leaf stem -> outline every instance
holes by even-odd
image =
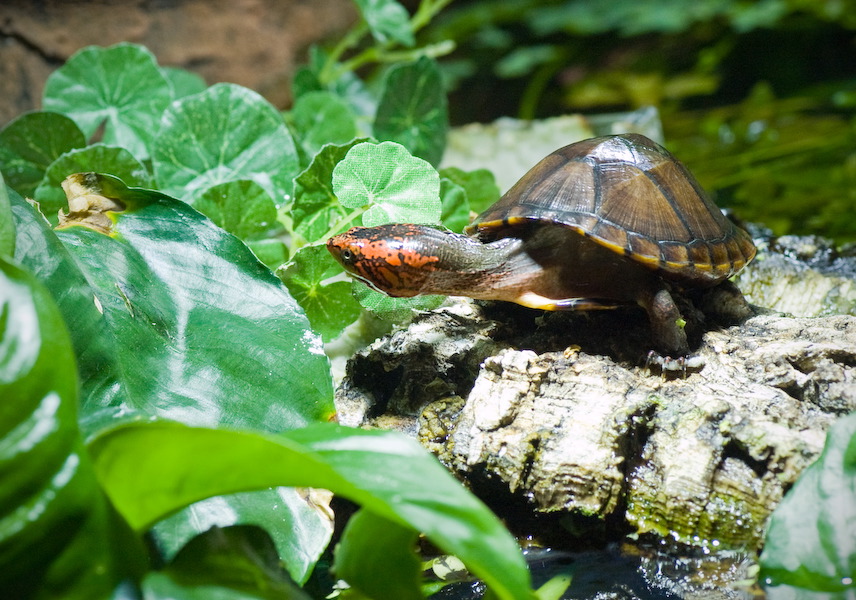
[[[325,240],[338,233],[368,210],[369,206],[367,205],[355,210],[347,215],[346,218],[339,219],[324,235],[320,236],[319,240]]]
[[[412,31],[415,33],[425,26],[442,10],[452,2],[452,0],[422,0],[416,12],[410,21]]]
[[[368,33],[368,26],[365,20],[361,18],[360,22],[344,36],[336,46],[331,51],[328,56],[323,68],[319,74],[319,79],[322,85],[328,85],[337,79],[343,72],[342,68],[336,68],[340,58],[347,50],[358,44],[361,39]]]

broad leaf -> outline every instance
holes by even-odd
[[[336,575],[366,596],[377,599],[394,598],[398,600],[423,600],[423,595],[420,586],[421,564],[416,552],[417,532],[411,528],[400,525],[367,510],[360,510],[348,521],[336,550],[334,568]],[[379,577],[380,572],[385,576]]]
[[[173,91],[174,98],[177,99],[203,92],[208,87],[203,78],[196,74],[181,68],[169,67],[161,67],[161,71],[167,80],[171,83]]]
[[[812,597],[839,598],[856,598],[856,473],[856,412],[840,419],[830,428],[824,450],[816,462],[807,468],[773,513],[760,561],[761,567],[760,580],[764,582],[770,598]]]
[[[354,279],[352,283],[352,292],[357,301],[374,315],[384,320],[399,324],[407,322],[419,311],[427,311],[439,307],[445,300],[445,296],[429,295],[423,295],[407,298],[396,298],[377,291]]]
[[[252,180],[240,180],[217,185],[206,190],[194,203],[194,207],[207,216],[218,226],[244,240],[261,239],[269,232],[277,227],[277,212],[273,200],[263,188]]]
[[[251,526],[237,526],[226,528],[213,528],[190,541],[161,572],[149,574],[143,582],[143,588],[146,600],[247,600],[257,598],[267,600],[310,600],[308,596],[294,583],[282,569],[276,550],[266,532],[259,528]]]
[[[122,578],[140,572],[143,548],[111,510],[99,488],[79,433],[76,417],[77,384],[74,358],[65,325],[49,293],[28,273],[0,258],[0,397],[4,401],[0,415],[0,465],[3,475],[0,479],[0,555],[0,586],[6,598],[28,598],[37,590],[46,597],[93,598],[106,596]]]
[[[375,40],[382,44],[394,40],[407,46],[413,46],[415,42],[407,11],[397,0],[355,0]]]
[[[278,111],[257,93],[234,84],[216,84],[203,92],[174,102],[163,115],[160,133],[155,141],[152,158],[155,175],[160,190],[191,203],[207,189],[218,184],[247,179],[255,181],[279,204],[292,194],[291,182],[298,170],[298,159],[294,143]]]
[[[385,77],[382,96],[377,108],[373,131],[377,139],[397,142],[403,145],[415,156],[422,158],[435,166],[440,163],[445,148],[448,125],[448,112],[445,91],[439,69],[435,61],[427,57],[422,57],[416,62],[392,67]]]
[[[103,315],[100,334],[113,348],[110,361],[102,365],[100,386],[82,402],[86,420],[110,419],[116,413],[166,416],[192,424],[226,424],[277,431],[328,418],[332,411],[329,366],[302,312],[279,281],[235,237],[228,235],[186,204],[155,192],[125,187],[119,180],[105,176],[92,176],[77,194],[82,199],[97,197],[120,202],[126,208],[103,214],[109,228],[100,231],[80,224],[87,212],[65,225],[57,235],[89,282],[89,299]]]
[[[116,340],[102,314],[95,292],[75,262],[73,256],[58,238],[42,215],[19,195],[13,192],[10,196],[13,218],[17,232],[15,259],[29,269],[50,291],[68,327],[77,360],[81,389],[80,397],[84,399],[93,398],[96,404],[122,403],[125,393],[121,384],[122,356],[116,352]]]
[[[322,335],[323,341],[328,341],[339,335],[345,327],[357,319],[361,311],[360,307],[351,293],[351,284],[344,279],[328,282],[327,280],[341,273],[341,268],[335,261],[324,246],[305,246],[298,251],[289,263],[277,272],[293,296],[305,311],[314,330]]]
[[[466,191],[459,185],[444,177],[441,181],[440,193],[442,206],[441,223],[448,229],[455,232],[461,232],[465,226],[469,224],[470,218],[470,208]]]
[[[391,142],[385,142],[380,144],[362,143],[351,148],[344,160],[338,163],[333,172],[333,190],[341,204],[350,208],[368,207],[362,218],[362,223],[368,227],[393,222],[426,223],[438,223],[441,212],[439,193],[439,175],[427,162],[413,156],[401,145]]]
[[[354,139],[357,134],[355,116],[347,103],[335,94],[325,91],[316,91],[307,93],[297,98],[289,115],[298,134],[298,138],[304,149],[311,156],[315,155],[325,144],[344,144]]]
[[[44,88],[43,109],[65,114],[76,122],[89,139],[103,126],[102,140],[105,144],[124,147],[141,159],[148,158],[151,143],[158,130],[161,115],[173,98],[172,87],[156,63],[156,59],[147,49],[133,44],[121,43],[109,48],[87,47],[74,54],[65,64],[50,75]]]
[[[33,112],[22,115],[5,126],[0,133],[0,171],[5,178],[8,185],[24,196],[33,196],[36,188],[43,178],[49,166],[59,157],[72,149],[84,147],[86,143],[84,135],[72,120],[61,114],[49,112]]]
[[[464,489],[432,456],[415,442],[393,432],[355,430],[333,425],[317,425],[278,436],[245,432],[191,428],[174,423],[154,422],[123,425],[99,436],[89,446],[94,457],[100,482],[121,513],[138,531],[145,531],[151,524],[176,509],[202,497],[275,485],[321,487],[362,504],[364,508],[399,525],[422,531],[436,546],[459,557],[473,573],[484,579],[500,598],[519,599],[530,597],[529,579],[524,560],[515,542],[495,516],[482,503]]]
[[[242,244],[183,203],[154,192],[124,188],[120,182],[100,176],[109,194],[124,201],[127,211],[108,213],[115,226],[108,234],[80,226],[68,226],[56,236],[26,202],[13,194],[13,208],[19,233],[17,257],[32,267],[50,288],[71,327],[82,378],[84,424],[90,433],[119,416],[168,416],[190,423],[227,424],[276,431],[315,420],[326,420],[332,412],[330,376],[326,360],[300,309],[273,275],[261,266]],[[199,531],[189,526],[230,525],[239,520],[264,524],[294,522],[293,530],[311,532],[303,547],[294,549],[286,531],[274,536],[284,557],[289,557],[295,579],[303,579],[327,542],[322,519],[312,513],[296,517],[294,501],[285,507],[281,489],[216,500],[215,506],[199,506],[175,521],[168,539],[179,545]]]
[[[359,139],[343,145],[327,145],[314,157],[312,162],[295,180],[295,200],[290,211],[294,229],[304,240],[311,243],[319,240],[325,236],[337,233],[336,224],[345,220],[347,212],[340,203],[333,190],[333,173],[336,166],[347,154],[352,147],[364,141]]]
[[[7,188],[3,179],[2,174],[0,174],[0,257],[10,257],[14,254],[16,243],[15,237],[16,233],[15,227],[12,215],[12,211]]]
[[[40,208],[54,225],[57,221],[57,214],[60,209],[66,210],[67,200],[61,188],[62,181],[71,174],[91,171],[108,173],[123,180],[134,186],[147,187],[151,182],[146,168],[126,148],[106,146],[102,144],[96,144],[83,148],[72,150],[62,155],[49,166],[43,179],[35,191],[34,199],[40,203]]]
[[[478,169],[470,171],[464,171],[455,167],[448,167],[440,170],[441,177],[447,179],[464,188],[470,208],[474,213],[481,213],[498,200],[501,194],[493,173],[485,169]]]

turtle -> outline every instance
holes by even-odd
[[[373,227],[355,227],[328,240],[327,248],[348,273],[375,289],[395,297],[435,294],[465,296],[476,299],[507,301],[542,310],[602,310],[637,304],[648,314],[654,354],[667,360],[687,357],[690,352],[683,319],[673,296],[686,291],[723,285],[753,259],[756,250],[750,234],[730,221],[705,193],[695,178],[667,149],[641,134],[630,133],[585,139],[556,150],[535,165],[494,204],[485,210],[460,234],[420,224],[390,224]]]

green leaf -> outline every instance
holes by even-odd
[[[298,157],[292,138],[278,111],[257,93],[234,84],[217,84],[200,93],[174,102],[164,114],[160,133],[154,143],[152,159],[155,176],[161,190],[192,203],[207,189],[218,184],[247,179],[255,181],[279,204],[292,193],[291,181],[298,170]]]
[[[292,81],[292,91],[294,98],[298,99],[305,94],[315,91],[326,90],[333,93],[348,103],[352,111],[360,120],[373,118],[376,111],[377,101],[373,94],[362,80],[353,71],[343,70],[336,80],[321,83],[320,76],[325,67],[329,57],[317,46],[311,46],[309,53],[309,64],[298,69]]]
[[[293,296],[305,311],[313,329],[321,335],[324,341],[328,341],[339,335],[345,327],[357,319],[361,311],[360,307],[351,294],[351,284],[344,280],[325,283],[325,281],[341,273],[341,268],[335,261],[324,246],[305,246],[298,251],[292,259],[278,274],[286,285]]]
[[[259,260],[272,270],[279,267],[289,259],[289,250],[280,238],[268,238],[270,239],[245,240],[245,242]]]
[[[333,190],[341,204],[350,208],[369,207],[362,216],[362,224],[369,227],[390,222],[435,223],[439,221],[441,211],[439,195],[439,175],[427,162],[413,156],[401,145],[391,142],[385,142],[380,144],[362,143],[353,147],[342,161],[337,164],[333,172]]]
[[[405,146],[413,155],[424,159],[436,166],[440,163],[445,148],[448,125],[448,112],[444,86],[436,61],[424,56],[414,63],[398,65],[389,69],[384,80],[382,97],[378,105],[373,131],[377,139],[397,142]]]
[[[269,533],[291,577],[300,583],[305,582],[330,541],[333,531],[332,514],[322,500],[317,499],[319,492],[314,490],[280,487],[271,489],[225,495],[197,502],[180,512],[157,523],[153,530],[160,552],[167,560],[171,560],[188,542],[200,533],[214,527],[227,527],[239,524],[256,525]]]
[[[295,101],[294,106],[289,115],[298,134],[298,139],[309,156],[315,155],[325,144],[344,144],[354,139],[357,134],[355,116],[347,103],[335,94],[325,91],[314,91],[302,95]]]
[[[478,169],[470,171],[464,171],[455,167],[449,167],[440,170],[440,176],[450,180],[465,189],[471,211],[481,213],[496,202],[500,197],[500,191],[492,172],[485,169]]]
[[[6,125],[0,133],[0,169],[8,185],[24,196],[33,196],[36,188],[43,178],[50,164],[66,152],[86,145],[85,137],[73,120],[61,114],[49,112],[33,112],[22,115]]]
[[[470,209],[466,191],[459,185],[444,177],[441,181],[440,193],[442,206],[441,222],[447,228],[452,231],[461,232],[465,226],[469,224],[470,216]]]
[[[293,222],[294,229],[306,242],[314,242],[337,231],[336,224],[345,219],[347,212],[334,193],[332,183],[334,168],[347,154],[350,149],[366,140],[358,139],[343,145],[327,145],[314,157],[312,162],[295,180],[295,200],[290,212]]]
[[[336,550],[333,569],[338,577],[345,580],[349,585],[369,598],[394,598],[398,600],[423,600],[423,595],[420,587],[421,563],[415,552],[417,537],[416,531],[364,509],[359,511],[348,521]]]
[[[12,216],[12,211],[7,188],[3,179],[2,174],[0,174],[0,257],[10,257],[14,254],[16,243],[15,237],[16,233],[14,222]]]
[[[396,41],[409,47],[414,45],[415,41],[409,19],[409,15],[406,9],[396,0],[355,0],[357,5],[371,32],[376,41],[383,44],[391,40]]]
[[[183,203],[154,192],[127,188],[112,178],[101,176],[95,180],[126,205],[127,211],[110,213],[114,227],[108,234],[79,226],[67,226],[56,236],[20,197],[15,205],[19,237],[19,256],[40,272],[72,325],[83,381],[83,422],[89,433],[120,416],[126,418],[165,415],[191,423],[228,424],[277,431],[315,420],[326,420],[333,413],[329,365],[303,313],[279,281],[252,256],[245,246]],[[277,490],[217,500],[216,505],[228,516],[215,522],[227,526],[239,520],[264,524],[293,522],[295,531],[309,530],[313,536],[299,549],[291,548],[285,533],[274,536],[284,556],[292,557],[293,577],[305,578],[327,541],[316,516],[294,514],[294,503],[286,504]],[[208,523],[191,512],[176,518],[172,527],[181,530],[182,542]],[[214,509],[199,506],[200,513],[213,519]]]
[[[329,418],[333,410],[329,364],[304,314],[278,279],[241,243],[182,202],[152,191],[128,187],[110,176],[92,175],[76,194],[88,200],[98,196],[119,201],[127,208],[102,215],[110,225],[105,232],[70,222],[56,233],[84,275],[105,322],[103,334],[113,349],[111,361],[102,366],[101,383],[91,396],[83,399],[83,411],[90,430],[117,414],[167,417],[191,424],[228,425],[278,431]]]
[[[808,591],[828,594],[827,598],[852,598],[856,591],[856,463],[856,412],[839,419],[829,430],[825,447],[817,461],[807,468],[773,513],[767,533],[764,550],[760,558],[761,570],[759,578],[773,597],[799,597]]]
[[[152,140],[157,133],[162,113],[173,99],[172,87],[158,66],[155,58],[146,48],[132,44],[123,43],[107,48],[90,46],[77,52],[61,67],[49,76],[45,86],[43,102],[44,109],[65,114],[76,122],[87,138],[91,138],[100,127],[104,126],[102,141],[106,144],[124,147],[141,159],[148,158]]]
[[[131,185],[145,187],[150,185],[151,181],[145,166],[141,163],[125,148],[106,146],[102,144],[95,144],[84,148],[72,150],[62,155],[49,166],[43,179],[35,191],[34,199],[40,203],[42,211],[55,225],[57,212],[67,207],[67,200],[61,188],[62,181],[71,174],[91,171],[108,173],[125,181]]]
[[[196,74],[181,68],[171,67],[161,67],[161,71],[166,79],[170,82],[172,86],[174,99],[179,99],[202,92],[208,87],[203,78]]]
[[[194,538],[178,554],[160,573],[152,573],[144,580],[143,589],[147,600],[162,599],[166,600],[187,599],[207,600],[212,599],[244,600],[254,598],[274,600],[289,599],[310,600],[308,596],[294,583],[282,569],[276,550],[268,534],[262,529],[251,526],[238,526],[226,528],[214,528]]]
[[[277,212],[273,200],[259,184],[250,180],[239,180],[213,186],[205,191],[194,203],[194,207],[207,216],[218,226],[244,240],[260,239],[277,226]]]
[[[77,385],[74,359],[66,327],[48,291],[28,273],[0,258],[0,398],[4,399],[0,417],[0,460],[3,476],[0,480],[0,505],[4,506],[0,520],[0,587],[6,597],[30,597],[37,589],[46,597],[87,598],[104,597],[122,578],[140,572],[143,548],[105,502],[79,434],[76,417]]]
[[[352,284],[352,292],[357,301],[374,315],[384,320],[395,323],[403,323],[408,321],[414,316],[415,312],[431,310],[440,306],[445,300],[445,296],[429,295],[422,295],[409,298],[394,298],[370,288],[361,282],[354,280]]]
[[[477,499],[466,491],[438,462],[417,443],[394,432],[356,430],[328,424],[320,424],[280,436],[234,431],[192,428],[173,423],[153,422],[127,424],[97,436],[89,446],[100,481],[114,504],[136,530],[143,531],[163,516],[202,497],[275,485],[325,488],[361,504],[363,508],[403,526],[421,531],[438,547],[459,557],[473,573],[484,579],[500,598],[521,599],[530,597],[528,571],[518,547],[499,520]]]
[[[118,402],[123,395],[121,387],[116,385],[118,373],[121,369],[116,351],[115,340],[98,307],[96,294],[76,264],[71,254],[59,240],[44,217],[18,194],[10,192],[13,219],[17,233],[15,259],[35,274],[51,293],[69,329],[78,363],[78,370],[81,386],[81,398],[93,398],[97,400]]]

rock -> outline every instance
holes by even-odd
[[[337,398],[344,423],[390,425],[416,435],[478,493],[490,489],[489,503],[500,504],[516,497],[538,512],[559,514],[585,522],[595,521],[689,544],[758,548],[767,517],[799,474],[820,453],[828,426],[839,415],[856,409],[856,317],[845,316],[811,319],[758,314],[737,326],[711,329],[702,336],[699,352],[706,364],[701,370],[667,380],[625,357],[635,353],[597,354],[585,340],[582,349],[512,349],[504,338],[516,325],[484,317],[492,308],[464,301],[417,318],[409,327],[379,341],[354,357]],[[567,314],[564,332],[555,321],[544,334],[571,340],[594,318]],[[633,329],[616,313],[599,316],[589,325],[603,337],[602,319],[617,319],[627,339],[644,338],[644,315]],[[348,405],[360,407],[345,415]],[[507,498],[496,497],[499,488]]]
[[[758,255],[753,263],[734,280],[751,303],[796,316],[805,317],[838,314],[848,314],[856,316],[856,257],[836,248],[831,240],[816,236],[780,236],[760,245]]]
[[[26,111],[39,108],[44,83],[49,74],[78,50],[89,45],[107,46],[124,41],[143,44],[156,55],[161,65],[183,67],[200,75],[210,84],[220,81],[239,83],[258,91],[280,109],[290,104],[290,80],[297,65],[306,61],[301,57],[309,45],[342,33],[352,25],[357,17],[354,5],[348,0],[316,0],[312,2],[269,0],[188,0],[181,2],[144,2],[140,0],[86,0],[71,2],[52,0],[19,0],[0,4],[0,124],[6,122]]]

